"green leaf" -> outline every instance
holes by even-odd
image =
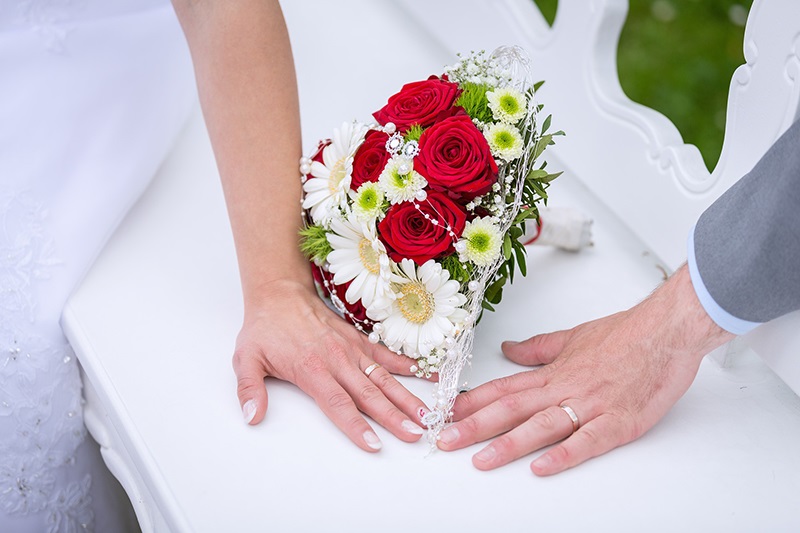
[[[541,132],[542,133],[544,134],[549,128],[551,124],[552,115],[548,115],[544,121],[542,125]]]
[[[520,212],[515,218],[513,224],[518,224],[529,218],[533,215],[538,216],[538,207],[534,205],[534,206],[528,208]]]
[[[538,91],[538,89],[546,82],[543,80],[535,83],[534,82],[533,88],[534,92]]]
[[[526,179],[531,180],[540,180],[548,175],[547,171],[543,169],[532,169],[527,175]]]
[[[563,170],[559,172],[550,174],[538,179],[542,183],[549,183],[563,174]]]
[[[534,151],[534,160],[538,158],[544,151],[548,145],[552,144],[552,135],[548,134],[549,135],[544,135],[539,138],[535,146]]]
[[[486,300],[490,302],[495,304],[499,302],[498,294],[502,295],[502,289],[507,279],[505,276],[501,276],[491,283],[487,288],[484,294]]]
[[[505,235],[502,247],[503,255],[506,260],[510,259],[511,253],[511,240],[509,235]]]
[[[531,181],[529,182],[531,186],[540,197],[545,200],[545,204],[548,197],[547,193],[545,192],[544,188],[540,187],[535,181]]]
[[[519,243],[517,243],[521,245],[515,247],[515,253],[520,272],[522,276],[526,276],[527,274],[526,255],[527,251],[524,246]]]

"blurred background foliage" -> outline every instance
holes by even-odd
[[[744,27],[752,0],[629,0],[629,13],[621,35],[618,50],[618,71],[622,88],[630,99],[664,113],[678,127],[685,142],[696,145],[701,152],[707,167],[712,170],[718,161],[723,141],[729,85],[734,70],[745,61],[742,50]],[[556,15],[558,0],[534,0],[551,25]]]

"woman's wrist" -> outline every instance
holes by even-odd
[[[245,312],[258,310],[271,303],[286,297],[299,297],[303,295],[311,295],[316,297],[316,289],[309,269],[308,275],[304,277],[299,275],[274,277],[246,287],[243,285],[243,297]]]

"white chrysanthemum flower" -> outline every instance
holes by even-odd
[[[360,300],[366,309],[378,302],[383,306],[388,305],[387,299],[391,299],[390,288],[391,271],[390,262],[383,244],[377,237],[375,225],[356,222],[346,219],[333,218],[330,223],[332,231],[326,235],[332,249],[327,258],[330,272],[333,273],[333,282],[338,285],[352,281],[345,294],[345,299],[352,304]]]
[[[480,217],[466,223],[460,243],[465,243],[458,247],[461,255],[478,266],[486,266],[491,264],[500,256],[503,239],[500,229],[489,217]]]
[[[303,204],[303,209],[310,209],[313,222],[317,224],[328,225],[332,217],[336,215],[339,210],[345,206],[351,181],[353,158],[356,151],[363,141],[368,128],[361,123],[343,123],[340,129],[335,129],[331,143],[322,150],[322,163],[315,161],[311,163],[310,173],[313,178],[306,181],[303,186],[306,195]]]
[[[382,219],[385,214],[383,211],[383,207],[385,199],[383,191],[377,182],[366,182],[356,191],[351,191],[350,196],[352,200],[351,208],[354,215],[361,221],[367,223],[373,223],[375,220]]]
[[[411,259],[403,259],[396,273],[392,275],[392,287],[395,298],[388,307],[372,311],[369,317],[382,322],[381,337],[385,344],[395,351],[402,349],[403,353],[414,358],[427,357],[432,350],[443,345],[446,336],[452,332],[454,325],[462,324],[467,316],[467,312],[460,308],[466,301],[466,297],[459,292],[460,285],[458,281],[450,280],[449,272],[445,270],[435,260],[430,260],[418,268]]]
[[[485,128],[484,135],[488,143],[493,156],[508,162],[518,158],[523,154],[524,143],[521,134],[515,126],[500,122]]]
[[[512,88],[499,88],[492,91],[487,92],[488,105],[495,119],[505,123],[515,124],[525,117],[527,110],[527,98],[520,92]]]
[[[399,157],[392,157],[387,163],[379,178],[378,182],[386,197],[392,204],[396,204],[414,199],[417,193],[427,186],[427,180],[420,174],[413,169],[413,160],[401,156]]]

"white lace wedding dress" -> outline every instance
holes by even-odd
[[[184,39],[170,5],[164,0],[1,0],[0,5],[0,532],[85,531],[116,532],[137,528],[124,494],[105,468],[96,445],[87,435],[82,421],[81,388],[77,363],[57,323],[65,300],[122,217],[149,182],[184,123],[194,101],[193,77]]]

